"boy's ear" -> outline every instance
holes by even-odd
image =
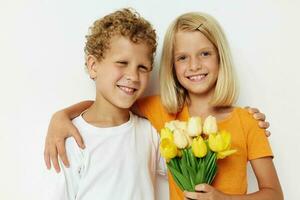
[[[92,55],[88,55],[86,59],[86,63],[89,75],[91,79],[95,79],[97,76],[97,58]]]

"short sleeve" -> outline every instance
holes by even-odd
[[[165,122],[169,121],[174,120],[176,116],[168,113],[165,109],[161,103],[160,96],[150,96],[138,100],[137,102],[137,106],[140,112],[142,112],[145,116],[157,130],[163,129]]]
[[[273,154],[268,139],[265,134],[264,129],[259,128],[257,120],[253,118],[253,117],[248,111],[244,109],[240,109],[239,112],[242,119],[246,140],[248,159],[248,160],[252,160],[264,157],[273,157]]]
[[[66,150],[70,165],[69,168],[65,167],[61,160],[59,161],[61,169],[62,169],[65,181],[64,188],[64,197],[61,198],[61,200],[66,199],[71,200],[75,200],[78,193],[79,188],[78,188],[81,177],[81,175],[83,172],[83,158],[81,150],[78,147],[74,138],[68,138],[66,141]]]
[[[161,155],[159,149],[160,142],[160,138],[158,133],[156,129],[153,126],[152,129],[152,146],[155,158],[152,160],[155,160],[155,174],[158,175],[165,176],[163,177],[167,178],[167,169],[165,160]]]

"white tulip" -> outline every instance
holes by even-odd
[[[204,122],[203,129],[203,133],[207,134],[208,135],[213,133],[217,133],[218,130],[216,118],[212,116],[208,116],[205,120]]]
[[[165,123],[165,127],[166,127],[172,131],[174,131],[176,129],[186,130],[187,126],[187,123],[182,121],[176,120],[172,120],[174,121],[167,122]]]
[[[174,138],[174,142],[177,147],[177,148],[182,149],[186,147],[187,147],[188,143],[188,141],[183,131],[184,130],[179,129],[175,129],[173,133]]]
[[[187,132],[189,136],[194,137],[199,136],[201,133],[202,132],[201,119],[200,117],[190,117],[187,124]]]

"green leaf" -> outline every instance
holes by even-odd
[[[216,153],[213,153],[206,164],[207,167],[205,168],[207,169],[206,174],[206,180],[205,178],[206,183],[210,184],[215,176],[216,174],[217,168],[217,164]]]
[[[172,159],[171,159],[169,163],[171,163],[171,166],[177,170],[177,171],[181,172],[180,168],[178,164],[178,158],[176,157]]]
[[[181,157],[179,164],[180,162],[180,168],[183,175],[183,176],[188,177],[189,177],[189,175],[187,169],[186,155],[183,150],[182,159]]]
[[[182,174],[172,167],[170,166],[168,166],[173,176],[175,176],[178,181],[181,184],[179,185],[178,186],[182,185],[181,186],[183,187],[180,189],[184,189],[182,191],[186,190],[189,191],[194,191],[194,189],[191,185],[189,180]]]
[[[169,170],[170,170],[171,173],[174,180],[179,188],[183,191],[184,191],[184,188],[181,183],[178,179],[174,174],[174,170],[177,170],[175,169],[172,167],[171,167],[169,163],[167,165]]]
[[[199,165],[198,171],[196,175],[195,185],[196,183],[196,185],[199,184],[206,182],[204,180],[205,176],[204,178],[205,174],[205,167],[206,167],[204,162],[201,162]]]
[[[193,168],[196,172],[196,162],[197,162],[195,157],[192,151],[192,148],[189,148],[188,151],[188,157],[190,161],[192,169]]]
[[[195,188],[195,184],[196,172],[191,166],[187,166],[187,169],[189,173],[189,179],[191,184],[193,188]]]

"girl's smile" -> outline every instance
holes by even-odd
[[[176,75],[179,82],[189,93],[197,94],[197,95],[209,93],[214,87],[216,83],[218,77],[219,67],[218,55],[216,50],[213,44],[199,31],[180,31],[175,34],[174,55],[174,63]]]

